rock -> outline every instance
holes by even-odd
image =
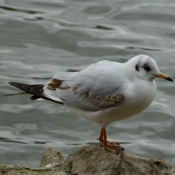
[[[40,167],[45,168],[43,167],[47,168],[50,168],[61,164],[64,160],[64,158],[60,152],[55,148],[48,148],[43,154],[43,156],[41,162]]]
[[[104,148],[99,145],[89,145],[80,148],[68,157],[63,161],[63,156],[54,148],[50,148],[45,151],[42,159],[40,168],[29,168],[16,165],[10,166],[4,165],[0,165],[0,175],[30,175],[72,175],[87,174],[92,175],[90,174],[107,175],[114,175],[112,174],[119,175],[175,175],[175,169],[170,166],[168,162],[160,158],[152,159],[142,157],[135,155],[130,154],[126,152],[122,152],[117,155],[104,149]]]
[[[125,151],[117,155],[113,153],[103,149],[101,146],[97,145],[88,145],[90,146],[85,146],[81,148],[76,151],[66,159],[62,165],[61,170],[64,171],[81,174],[82,173],[88,173],[93,174],[97,173],[105,175],[158,175],[175,175],[175,170],[168,163],[168,162],[162,159],[153,159],[145,158],[127,153]]]

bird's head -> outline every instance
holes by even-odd
[[[169,81],[173,81],[170,77],[162,73],[161,73],[155,60],[152,58],[146,55],[139,55],[137,56],[132,58],[127,62],[132,65],[133,69],[134,72],[135,70],[135,72],[139,77],[148,81],[152,81],[156,78],[161,78],[165,79]]]

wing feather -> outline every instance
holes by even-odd
[[[39,84],[31,85],[21,83],[15,82],[9,82],[9,84],[18,88],[24,91],[33,95],[31,98],[31,100],[36,100],[40,98],[44,98],[43,99],[51,101],[56,103],[63,104],[63,102],[55,98],[54,99],[49,97],[44,94],[43,89],[44,85]]]
[[[120,69],[123,67],[117,65],[121,63],[118,63],[107,61],[101,61],[94,64],[79,72],[64,72],[56,73],[50,81],[44,85],[30,85],[19,83],[14,82],[10,82],[10,84],[33,95],[30,99],[35,100],[41,98],[72,107],[87,111],[97,111],[109,108],[115,107],[121,104],[126,98],[124,94],[126,80],[122,78],[122,75]]]
[[[70,80],[66,82],[65,86],[64,84],[64,80],[62,84],[58,89],[57,87],[57,91],[61,100],[67,105],[83,110],[88,111],[96,111],[113,107],[115,107],[121,104],[126,99],[123,92],[124,89],[123,86],[126,81],[121,77],[119,75],[112,73],[114,72],[111,68],[111,62],[105,61],[105,66],[98,66],[97,63],[77,73],[76,75],[72,76]],[[117,65],[116,68],[118,67]]]

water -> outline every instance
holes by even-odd
[[[175,80],[175,48],[175,4],[170,1],[162,2],[164,1],[141,1],[91,0],[87,1],[81,0],[69,0],[65,1],[61,0],[0,0],[0,72],[0,94],[20,92],[8,84],[9,81],[16,81],[33,84],[36,83],[45,83],[53,76],[54,72],[65,71],[75,71],[80,70],[92,63],[105,59],[116,61],[124,62],[133,56],[140,54],[146,54],[152,56],[157,62],[161,71],[167,74]],[[17,96],[0,98],[0,163],[9,164],[17,164],[35,167],[39,166],[43,151],[49,147],[55,147],[63,153],[65,157],[80,147],[92,143],[97,143],[96,139],[99,135],[99,127],[93,123],[77,116],[70,112],[67,108],[44,102],[34,102],[28,101],[29,95]],[[150,107],[140,114],[129,119],[113,123],[107,127],[108,139],[122,142],[122,144],[128,152],[147,157],[160,157],[169,161],[172,166],[175,166],[175,141],[174,143],[175,123],[174,83],[158,79],[157,82],[158,90],[156,98]]]

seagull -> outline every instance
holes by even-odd
[[[112,122],[122,120],[138,114],[149,106],[155,98],[156,92],[156,87],[155,78],[162,78],[169,81],[173,81],[170,77],[160,72],[156,62],[154,59],[146,55],[139,55],[129,59],[126,63],[121,63],[113,61],[103,60],[90,65],[86,68],[78,72],[62,72],[56,73],[48,83],[44,84],[37,84],[31,85],[15,82],[9,82],[9,84],[18,88],[32,95],[29,100],[34,100],[43,99],[66,106],[71,109],[71,111],[78,115],[91,121],[95,122],[101,126],[100,135],[98,139],[101,145],[108,150],[117,154],[125,150],[118,143],[107,141],[106,126]]]

